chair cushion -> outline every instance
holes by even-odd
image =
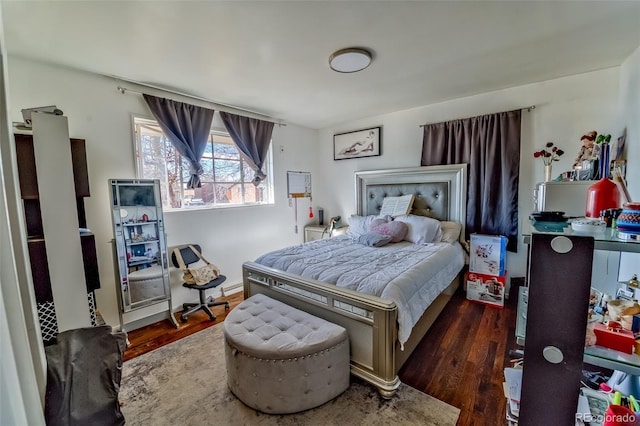
[[[203,285],[182,283],[182,285],[187,288],[199,290],[204,290],[216,287],[220,285],[225,282],[226,278],[227,277],[223,275],[219,275],[218,278],[215,279],[208,283]]]

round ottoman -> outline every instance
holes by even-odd
[[[348,335],[344,328],[294,308],[261,294],[256,294],[241,303],[228,314],[224,322],[225,351],[228,385],[233,394],[248,406],[265,413],[274,414],[294,413],[318,406],[336,397],[349,387],[350,360]]]
[[[131,272],[128,275],[128,279],[130,291],[131,302],[133,303],[145,300],[163,296],[166,294],[163,274],[165,273],[161,265],[155,265],[150,267]]]

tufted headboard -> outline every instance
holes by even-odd
[[[366,206],[363,215],[375,215],[379,214],[384,198],[411,194],[415,195],[411,214],[432,217],[441,220],[448,220],[449,214],[449,187],[447,182],[434,182],[430,183],[415,183],[371,185],[366,188]]]
[[[355,173],[356,197],[356,210],[359,215],[375,215],[379,213],[383,199],[387,196],[396,196],[414,194],[415,198],[411,214],[433,217],[440,220],[458,221],[462,226],[461,236],[464,236],[466,216],[466,202],[467,192],[466,179],[467,175],[466,164],[452,165],[417,167],[401,169],[363,171]]]

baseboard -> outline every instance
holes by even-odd
[[[239,283],[235,283],[228,286],[225,286],[221,287],[221,292],[223,297],[233,294],[237,293],[243,289],[243,284],[244,283],[240,282]]]

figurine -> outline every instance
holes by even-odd
[[[597,133],[596,131],[591,131],[581,137],[582,145],[574,162],[573,167],[575,169],[580,169],[583,161],[588,161],[597,159],[599,154],[600,146],[595,144]]]

